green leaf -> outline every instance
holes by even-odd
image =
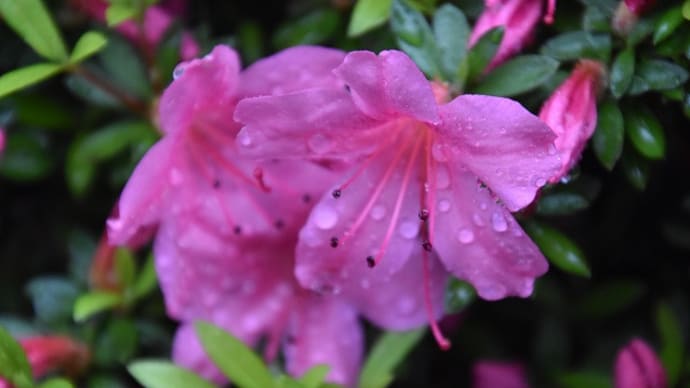
[[[504,30],[502,27],[497,27],[488,31],[483,35],[479,39],[469,51],[468,56],[468,80],[474,80],[480,76],[485,70],[497,51],[503,38]]]
[[[545,225],[534,222],[531,222],[525,225],[525,229],[551,263],[563,271],[576,275],[586,277],[590,277],[591,273],[584,255],[578,246],[570,239],[558,231]]]
[[[430,27],[421,13],[407,4],[404,0],[393,0],[391,16],[391,27],[399,47],[410,56],[410,57],[425,74],[431,78],[442,76],[441,69],[439,62],[439,51],[435,41],[434,36]]]
[[[676,31],[683,21],[683,14],[680,6],[676,6],[666,11],[657,21],[654,32],[653,38],[653,42],[655,45],[667,38]]]
[[[387,386],[394,380],[394,370],[405,358],[414,347],[423,337],[426,330],[422,329],[405,332],[386,332],[379,338],[369,354],[361,372],[358,386],[362,388],[382,388]]]
[[[0,0],[0,12],[9,26],[22,37],[22,39],[40,55],[47,59],[59,62],[64,62],[68,58],[66,47],[58,30],[53,20],[41,0]]]
[[[327,365],[315,365],[308,370],[299,378],[299,382],[303,388],[318,388],[323,382],[331,368]]]
[[[117,275],[118,283],[126,288],[128,288],[132,286],[135,280],[136,268],[135,258],[130,250],[126,248],[117,248],[115,252],[115,267]]]
[[[450,4],[444,4],[435,12],[433,22],[433,31],[438,48],[440,57],[440,64],[444,79],[457,85],[462,86],[467,72],[467,65],[465,61],[467,54],[467,44],[470,33],[470,28],[465,16],[461,10]]]
[[[155,269],[155,265],[153,255],[149,255],[144,265],[140,271],[135,283],[134,282],[133,291],[134,297],[137,299],[141,298],[147,295],[156,288],[157,284],[157,277]]]
[[[653,60],[644,60],[639,63],[635,74],[639,79],[639,81],[643,81],[643,85],[631,86],[630,94],[635,95],[640,94],[649,90],[663,90],[676,88],[686,82],[688,78],[688,72],[682,67],[668,61],[651,59]]]
[[[62,70],[62,66],[56,64],[40,63],[17,69],[6,73],[0,76],[0,98],[1,98],[9,94],[47,79],[58,73]]]
[[[653,19],[649,18],[642,18],[637,21],[628,35],[626,41],[628,46],[635,46],[641,42],[647,39],[648,36],[651,35],[654,30],[654,26]]]
[[[144,361],[137,361],[128,365],[128,371],[138,382],[146,388],[216,388],[216,386],[191,372],[181,367],[175,365],[167,361],[146,360]]]
[[[0,163],[0,171],[3,176],[19,181],[32,181],[40,179],[46,176],[51,170],[53,166],[53,161],[50,154],[49,147],[44,138],[32,133],[14,133],[7,137],[6,147],[2,156],[2,163]]]
[[[552,38],[545,43],[540,50],[541,54],[552,57],[560,61],[577,60],[584,58],[592,58],[601,60],[606,62],[609,58],[612,44],[610,34],[590,33],[583,31],[574,31],[565,33]]]
[[[4,327],[0,326],[0,375],[8,379],[18,388],[26,388],[33,387],[33,379],[30,365],[24,352],[20,345],[10,334]]]
[[[548,80],[556,71],[559,65],[558,61],[545,56],[535,55],[524,55],[515,58],[504,63],[490,72],[474,90],[475,93],[502,96],[514,96],[531,90],[539,86]]]
[[[457,313],[463,310],[471,304],[476,298],[476,292],[473,286],[469,283],[452,277],[446,288],[445,297],[445,309],[446,313]]]
[[[668,386],[676,386],[681,373],[684,360],[684,346],[685,340],[682,329],[677,316],[669,306],[663,303],[658,305],[656,312],[656,325],[662,345],[660,353],[660,357],[667,375],[668,382]]]
[[[127,93],[142,99],[146,99],[150,98],[152,94],[148,71],[138,51],[133,47],[131,43],[118,35],[110,34],[108,37],[108,43],[104,50],[102,50],[99,56],[100,61],[107,74],[106,78]]]
[[[334,10],[329,8],[327,9],[317,9],[296,20],[280,26],[274,35],[273,44],[278,48],[285,48],[297,45],[314,44],[321,44],[333,36],[337,30],[340,22],[340,15]]]
[[[122,296],[116,293],[101,291],[93,291],[82,295],[76,301],[74,306],[73,317],[76,322],[81,322],[98,313],[114,307],[118,305],[122,302]]]
[[[63,378],[52,378],[50,379],[45,381],[38,385],[38,388],[72,388],[74,387],[72,383],[70,381]]]
[[[582,21],[583,30],[590,32],[610,32],[611,28],[610,15],[608,15],[599,8],[594,6],[588,6],[585,10],[583,17],[583,23]]]
[[[104,330],[99,332],[99,336],[95,342],[93,349],[94,359],[98,365],[106,367],[114,364],[127,362],[136,352],[139,342],[139,338],[136,327],[130,319],[117,318],[110,320]]]
[[[569,215],[587,208],[590,204],[589,200],[581,194],[572,192],[558,192],[545,194],[540,198],[537,204],[537,214],[549,216]]]
[[[650,159],[660,159],[664,157],[665,153],[665,136],[662,126],[654,115],[650,109],[639,105],[625,110],[625,131],[634,146],[641,154]]]
[[[113,2],[107,7],[105,16],[108,27],[113,27],[118,25],[127,20],[132,19],[137,16],[138,12],[138,8],[129,4],[123,3]]]
[[[580,372],[571,372],[563,374],[558,378],[559,388],[611,388],[612,386],[611,380],[608,373],[604,373],[589,371],[584,371]]]
[[[615,59],[611,67],[610,80],[610,88],[614,97],[619,98],[627,91],[632,81],[633,75],[635,71],[635,53],[633,47],[628,47],[619,53]]]
[[[685,0],[685,1],[682,6],[682,13],[683,17],[687,20],[690,20],[690,0]]]
[[[363,34],[381,25],[387,21],[391,12],[392,0],[358,0],[353,10],[347,34],[351,37],[355,37]]]
[[[201,342],[205,351],[215,364],[233,383],[242,388],[268,388],[273,387],[273,378],[263,361],[248,347],[240,340],[232,336],[223,330],[208,323],[198,321],[195,325],[197,335]]]
[[[611,171],[622,154],[624,133],[624,121],[623,116],[617,104],[611,100],[605,100],[599,107],[597,126],[592,139],[593,147],[596,156],[603,166]]]
[[[44,323],[57,324],[66,322],[71,318],[73,305],[79,293],[79,291],[75,285],[66,278],[45,276],[34,278],[27,284],[26,290],[31,299],[36,316]]]
[[[102,33],[94,31],[88,31],[82,35],[75,45],[74,49],[71,54],[70,59],[71,64],[80,62],[102,50],[107,45],[107,39]]]
[[[613,317],[629,308],[641,298],[645,294],[646,289],[644,284],[636,281],[626,280],[608,280],[608,282],[593,289],[585,293],[582,298],[575,307],[575,312],[582,317],[592,319],[602,319],[606,317]]]
[[[648,160],[643,158],[636,152],[632,151],[623,153],[622,164],[623,170],[628,181],[637,189],[641,191],[645,189],[649,179],[650,169],[650,165]]]

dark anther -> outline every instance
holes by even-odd
[[[433,247],[431,243],[428,241],[424,241],[426,242],[423,242],[422,246],[425,251],[431,252]]]
[[[282,229],[285,225],[284,221],[279,219],[280,220],[276,220],[274,226],[278,229]]]
[[[428,209],[421,209],[418,214],[418,217],[421,219],[419,220],[426,221],[428,218],[430,213]]]
[[[305,203],[307,203],[311,202],[311,196],[308,194],[304,194],[302,197],[302,201]]]
[[[214,180],[212,184],[213,186],[213,188],[218,189],[221,185],[221,184],[220,180],[216,179],[217,180]]]
[[[337,237],[332,237],[330,240],[330,246],[334,248],[338,247],[339,243],[339,241]]]
[[[241,234],[242,230],[243,229],[239,226],[235,226],[233,230],[236,235],[237,235]]]
[[[351,89],[349,85],[346,84],[344,87],[347,92],[350,93]]]
[[[290,345],[294,344],[296,343],[296,339],[295,336],[291,335],[287,335],[289,336],[286,336],[286,343]]]
[[[336,199],[341,197],[342,193],[341,189],[334,189],[332,193],[332,197]]]
[[[376,263],[374,257],[372,256],[367,256],[366,259],[367,264],[369,268],[371,268],[375,267]]]

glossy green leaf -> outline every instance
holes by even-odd
[[[688,72],[684,68],[669,61],[650,59],[639,62],[635,74],[642,81],[644,81],[644,87],[637,86],[635,87],[631,86],[630,94],[634,95],[639,94],[648,90],[663,90],[675,88],[685,83],[688,78]]]
[[[484,72],[496,53],[503,37],[504,31],[503,27],[497,27],[486,32],[475,44],[468,52],[468,80],[476,80]]]
[[[68,380],[63,378],[51,378],[41,383],[37,388],[72,388],[74,387],[72,383]]]
[[[47,79],[58,73],[62,70],[62,66],[56,64],[42,63],[40,64],[36,64],[21,68],[8,72],[0,76],[0,98],[14,92],[32,85]]]
[[[386,332],[379,338],[367,357],[360,375],[358,387],[363,388],[382,388],[388,386],[393,380],[396,367],[400,364],[414,347],[423,337],[426,330],[422,329],[405,332]]]
[[[622,163],[623,170],[628,181],[637,189],[641,191],[645,189],[649,179],[650,169],[650,164],[648,160],[643,158],[634,151],[630,152],[626,152],[623,154]]]
[[[445,313],[457,313],[468,307],[476,298],[476,292],[473,286],[469,283],[453,277],[448,283],[445,294]]]
[[[314,44],[319,44],[324,42],[334,35],[340,22],[340,16],[334,9],[317,9],[297,19],[279,27],[274,36],[273,43],[277,48],[285,48],[297,45]]]
[[[136,326],[130,319],[117,318],[109,321],[106,327],[99,332],[99,336],[95,342],[92,349],[95,362],[99,365],[105,366],[127,362],[136,352],[139,342],[139,338]]]
[[[96,314],[112,308],[118,305],[122,302],[122,296],[116,293],[101,291],[93,291],[82,295],[77,299],[74,306],[73,317],[75,321],[79,322],[83,321]]]
[[[439,54],[432,30],[421,13],[407,4],[404,0],[393,0],[391,16],[391,27],[399,47],[410,56],[410,57],[425,74],[430,77],[438,77],[442,74],[439,62]]]
[[[592,58],[607,61],[610,56],[612,43],[611,38],[608,34],[590,33],[583,31],[575,31],[561,34],[547,41],[540,50],[541,54],[549,56],[560,61],[577,60],[584,58]]]
[[[662,346],[659,354],[665,369],[669,386],[676,386],[680,376],[684,362],[684,345],[685,340],[681,326],[678,318],[671,308],[665,304],[659,304],[656,311],[656,324]]]
[[[273,387],[273,377],[263,362],[252,350],[240,340],[221,329],[205,322],[197,322],[195,326],[197,335],[205,351],[219,369],[237,386],[243,388],[268,388]]]
[[[88,103],[96,106],[112,108],[121,106],[121,102],[117,100],[114,96],[104,91],[91,81],[80,75],[72,74],[65,78],[65,83],[68,89],[74,94]]]
[[[635,46],[640,43],[644,41],[653,33],[655,26],[652,18],[642,18],[637,21],[634,25],[632,29],[627,36],[626,41],[628,46]]]
[[[0,375],[6,378],[18,388],[26,388],[33,387],[33,380],[29,363],[25,354],[21,346],[4,327],[0,326]]]
[[[583,371],[581,372],[571,372],[563,374],[558,377],[559,388],[612,388],[612,384],[610,376],[610,373],[587,371]]]
[[[631,142],[641,154],[650,159],[660,159],[664,157],[666,145],[665,136],[662,126],[651,110],[643,106],[635,106],[635,107],[624,110],[625,124],[625,130],[627,135]]]
[[[610,15],[608,15],[599,8],[594,6],[588,6],[585,10],[583,17],[583,23],[582,21],[583,30],[590,32],[610,32],[611,28]]]
[[[130,42],[119,36],[111,33],[108,37],[108,44],[100,53],[99,58],[104,70],[107,74],[102,76],[107,80],[130,95],[144,99],[150,98],[153,94],[151,88],[147,67],[140,54]]]
[[[112,2],[108,7],[105,14],[108,27],[113,27],[118,25],[125,21],[133,18],[137,16],[138,12],[137,8],[129,4],[118,2]]]
[[[484,94],[500,96],[514,96],[531,90],[539,86],[548,80],[556,71],[559,65],[558,61],[546,56],[534,55],[523,55],[510,60],[491,71],[473,91],[479,94]]]
[[[685,2],[683,3],[681,11],[683,16],[686,20],[690,20],[690,0],[685,0]]]
[[[0,13],[11,28],[20,35],[25,42],[30,46],[40,55],[47,59],[59,62],[65,61],[68,56],[66,47],[58,30],[48,11],[41,0],[0,0]]]
[[[439,48],[440,62],[442,72],[445,80],[460,86],[464,83],[464,79],[466,75],[467,67],[465,60],[467,55],[467,44],[470,33],[470,28],[465,16],[461,10],[450,4],[445,4],[438,8],[434,15],[432,26],[436,42]]]
[[[574,307],[576,314],[581,317],[592,319],[601,319],[605,317],[611,317],[624,311],[629,308],[641,298],[645,294],[646,289],[644,284],[636,281],[628,280],[610,280],[606,283],[598,286],[590,290],[583,294],[580,300]]]
[[[43,178],[50,172],[53,167],[53,161],[50,154],[48,145],[42,137],[32,133],[14,133],[7,137],[5,150],[3,151],[2,160],[0,164],[0,172],[4,176],[11,179],[19,181],[34,181]]]
[[[589,200],[581,194],[573,192],[557,192],[542,195],[542,196],[537,203],[537,213],[541,215],[551,216],[570,215],[579,211],[587,208],[590,204]]]
[[[79,293],[78,289],[72,282],[65,278],[55,276],[35,277],[27,284],[26,291],[30,298],[36,315],[42,322],[52,324],[58,324],[67,322],[71,318],[73,305]]]
[[[141,298],[147,295],[155,289],[157,285],[157,277],[155,269],[155,264],[153,255],[149,255],[146,260],[139,273],[133,288],[133,293],[135,298]]]
[[[126,248],[117,248],[115,252],[115,266],[118,283],[126,288],[132,286],[135,280],[136,272],[136,265],[134,256],[130,250]]]
[[[621,155],[623,150],[624,128],[624,121],[623,116],[616,102],[609,100],[605,100],[599,107],[597,126],[592,139],[593,148],[596,156],[603,166],[609,170],[613,169]]]
[[[390,16],[392,4],[393,0],[358,0],[354,8],[348,28],[348,36],[355,37],[363,34],[385,23]]]
[[[71,54],[70,59],[70,63],[78,63],[99,52],[107,45],[107,38],[102,33],[94,31],[88,31],[82,35],[75,45],[74,49]]]
[[[300,384],[303,388],[317,388],[321,385],[328,374],[331,368],[327,365],[315,365],[305,372],[298,380]]]
[[[610,74],[610,88],[614,97],[619,98],[627,91],[632,81],[635,70],[635,53],[634,48],[628,47],[619,53],[612,64]]]
[[[668,10],[659,18],[657,20],[653,36],[653,42],[655,45],[667,38],[676,31],[683,21],[683,17],[681,7],[677,6]]]
[[[16,116],[16,122],[25,126],[37,128],[72,132],[75,128],[75,122],[77,118],[70,110],[68,103],[56,99],[49,94],[37,93],[17,93],[8,98],[13,107],[13,111]]]
[[[583,253],[579,247],[570,239],[558,231],[545,225],[534,222],[527,223],[525,229],[551,263],[563,271],[580,276],[587,277],[591,276],[590,270]]]
[[[128,371],[138,382],[146,388],[216,388],[216,386],[191,372],[168,361],[144,360],[146,361],[137,361],[128,365]]]

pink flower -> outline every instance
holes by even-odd
[[[469,39],[469,45],[473,46],[486,32],[501,25],[504,29],[504,34],[498,50],[488,67],[487,71],[497,66],[520,51],[532,40],[535,28],[542,14],[543,3],[546,2],[547,6],[544,22],[550,24],[553,20],[553,15],[555,8],[555,0],[485,0],[485,9],[475,24]]]
[[[154,53],[157,46],[163,39],[166,32],[174,22],[174,17],[162,6],[152,6],[147,9],[144,15],[143,23],[140,27],[136,22],[131,20],[123,22],[115,27],[118,32],[139,46],[145,53]],[[105,22],[105,14],[108,4],[103,0],[73,0],[76,6],[84,11],[91,17],[101,22]],[[185,60],[193,58],[199,54],[199,47],[197,43],[190,33],[184,32],[182,36],[182,40],[180,48],[180,57]],[[172,4],[173,8],[181,5]]]
[[[538,190],[561,166],[553,144],[554,134],[540,120],[510,99],[466,94],[440,106],[435,100],[430,84],[407,56],[399,51],[384,51],[378,56],[370,52],[351,52],[334,72],[348,87],[336,90],[315,89],[283,96],[269,96],[244,99],[237,107],[235,118],[246,125],[237,136],[246,153],[272,158],[290,158],[352,162],[353,166],[328,193],[320,198],[301,232],[297,252],[296,274],[301,284],[311,289],[339,291],[371,276],[391,276],[405,266],[409,260],[422,261],[423,272],[438,259],[448,271],[471,282],[483,298],[494,300],[510,295],[531,295],[534,278],[546,272],[547,264],[543,256],[509,213],[530,204]],[[428,288],[430,276],[424,276],[424,287]]]
[[[667,388],[667,384],[666,375],[662,365],[652,348],[641,339],[633,339],[631,342],[620,350],[616,358],[614,369],[614,384],[616,388]]]
[[[529,388],[526,372],[524,366],[519,363],[484,360],[474,364],[472,371],[474,388]]]
[[[583,149],[596,128],[597,120],[597,112],[596,105],[598,92],[605,81],[605,69],[603,64],[593,60],[581,60],[576,66],[569,78],[555,90],[542,107],[539,116],[557,135],[555,145],[561,156],[562,166],[558,174],[552,177],[551,181],[556,182],[562,177],[576,164],[580,157]]]
[[[624,0],[623,2],[627,7],[631,11],[636,15],[640,15],[650,9],[656,2],[656,0]]]

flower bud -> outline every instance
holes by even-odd
[[[524,366],[522,364],[513,362],[505,362],[484,360],[474,364],[472,373],[473,377],[473,388],[491,388],[495,387],[508,388],[527,388],[529,387]]]
[[[629,344],[620,350],[616,358],[614,370],[614,382],[615,388],[667,388],[667,384],[666,375],[660,361],[652,348],[643,341],[639,339],[633,339]]]

